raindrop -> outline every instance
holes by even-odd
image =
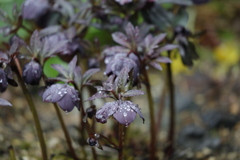
[[[125,127],[128,127],[130,125],[127,123],[125,123]]]
[[[126,117],[127,115],[126,111],[125,113],[124,111],[123,116]]]
[[[70,113],[66,110],[65,112],[67,116],[69,114]]]
[[[0,79],[0,83],[4,82],[2,81],[4,80]]]
[[[34,73],[38,73],[38,71],[36,70],[34,70]]]
[[[61,95],[62,93],[63,92],[59,91],[58,94]]]
[[[100,135],[96,133],[94,134],[95,138],[100,138]]]

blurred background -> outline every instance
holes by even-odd
[[[211,0],[210,2],[202,5],[192,6],[188,7],[187,11],[190,17],[187,26],[188,29],[194,32],[205,30],[207,32],[194,42],[200,57],[198,61],[194,61],[194,65],[191,69],[183,65],[179,56],[175,56],[172,63],[174,75],[175,94],[176,104],[176,152],[173,159],[214,160],[235,160],[240,159],[240,74],[240,1],[236,0]],[[27,102],[22,97],[21,89],[17,88],[9,87],[7,91],[1,94],[0,97],[10,101],[14,107],[0,107],[0,159],[8,159],[7,146],[13,145],[18,156],[25,160],[36,159],[41,156],[36,134],[33,125],[32,116],[27,106]],[[43,103],[38,93],[38,87],[29,87],[34,97],[43,128],[50,154],[58,155],[53,158],[57,159],[64,156],[67,146],[53,107],[49,104]],[[165,76],[164,69],[159,75],[159,71],[151,71],[151,85],[158,117],[162,117],[159,123],[158,148],[162,149],[166,146],[166,142],[168,123],[168,97],[164,91],[164,82]],[[138,143],[143,144],[134,150],[135,159],[140,159],[144,158],[144,145],[147,141],[142,135],[148,134],[148,112],[144,98],[138,96],[133,100],[138,102],[147,121],[144,125],[138,117],[131,126],[127,136],[129,140],[128,145],[130,146]],[[62,113],[74,142],[74,146],[78,151],[78,133],[77,128],[79,112],[75,109],[69,114]],[[22,5],[23,0],[0,0],[0,8],[10,14],[13,4]],[[112,157],[114,160],[116,152],[106,147],[103,151],[97,151],[101,159]],[[98,130],[105,130],[104,134],[110,134],[111,130],[109,130],[111,124],[104,125],[100,124]],[[19,30],[19,36],[28,38],[30,36],[25,30]],[[97,32],[89,32],[86,36],[89,40],[93,40]],[[0,40],[5,42],[10,39],[0,34]],[[58,63],[60,59],[54,59],[48,63]],[[50,68],[49,75],[57,75]],[[157,156],[162,157],[163,153],[159,151]],[[102,104],[104,102],[100,100],[94,103]],[[0,27],[5,26],[4,22],[0,22]],[[89,95],[87,92],[84,96],[85,100]],[[105,79],[100,73],[98,78]],[[91,105],[86,102],[86,106]]]

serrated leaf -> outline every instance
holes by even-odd
[[[138,27],[134,27],[130,22],[127,24],[125,31],[126,29],[126,34],[131,41],[137,41],[139,36],[139,31]]]
[[[59,72],[60,74],[66,78],[68,78],[68,70],[63,66],[59,64],[53,64],[51,65],[52,67],[53,68]]]
[[[124,97],[128,97],[137,96],[145,94],[146,93],[140,90],[128,90],[128,91],[121,95]]]
[[[128,41],[128,39],[125,34],[124,34],[120,32],[116,32],[112,34],[112,37],[114,41],[122,45],[122,46],[129,47],[130,47],[130,45]]]
[[[5,100],[1,98],[0,99],[0,106],[6,106],[7,107],[12,106],[12,104],[6,100]]]
[[[100,71],[100,69],[96,68],[92,69],[90,69],[86,71],[83,75],[82,82],[82,84],[86,83],[89,78],[94,74]]]
[[[162,70],[162,68],[160,64],[157,62],[153,61],[149,63],[151,64],[150,65],[156,69],[158,70]]]

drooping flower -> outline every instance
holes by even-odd
[[[50,8],[50,4],[49,4],[48,0],[26,0],[23,5],[22,8],[22,15],[24,19],[32,20],[36,20],[37,19],[41,16],[45,14],[49,9]]]
[[[38,85],[40,80],[42,76],[42,69],[41,65],[37,62],[33,60],[32,60],[26,64],[25,65],[23,71],[23,77],[26,84],[37,85]]]
[[[7,76],[5,72],[1,67],[0,70],[0,92],[2,92],[6,91],[7,87],[8,87]]]
[[[74,107],[77,107],[79,110],[79,100],[80,100],[78,96],[78,91],[74,89],[75,88],[67,84],[54,84],[45,90],[45,91],[42,96],[44,102],[48,102],[57,103],[61,109],[67,112],[68,112],[72,111]]]
[[[106,102],[104,106],[97,110],[96,115],[96,120],[101,123],[106,123],[108,118],[111,116],[113,116],[118,122],[127,126],[133,122],[138,112],[139,115],[143,120],[144,123],[144,118],[141,112],[139,107],[135,104],[130,101],[118,100],[117,101],[111,102]]]

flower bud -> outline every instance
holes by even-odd
[[[26,84],[37,85],[38,85],[42,76],[42,69],[41,65],[37,62],[33,60],[31,61],[26,64],[25,65],[23,71],[23,78]]]

